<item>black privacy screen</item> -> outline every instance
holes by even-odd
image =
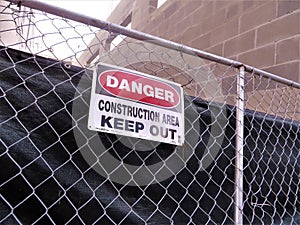
[[[192,154],[181,169],[164,180],[144,185],[130,185],[116,182],[110,179],[114,171],[109,171],[103,176],[92,167],[97,164],[97,155],[95,162],[87,162],[82,153],[93,147],[105,148],[104,151],[120,162],[136,166],[149,165],[165,160],[176,150],[176,146],[160,143],[145,147],[139,139],[125,138],[134,148],[127,147],[118,135],[91,132],[87,135],[78,128],[79,123],[87,121],[89,98],[91,87],[91,71],[62,62],[48,59],[15,50],[0,47],[0,212],[0,224],[171,224],[233,224],[234,206],[235,144],[235,107],[226,105],[226,132],[217,155],[205,170],[200,169],[202,157],[206,157],[205,152],[210,134],[211,114],[206,101],[185,96],[192,100],[196,114],[195,119],[200,124],[195,128],[192,120],[186,119],[186,136],[194,145],[187,145],[177,152],[184,154],[186,148],[192,148]],[[300,223],[299,186],[300,136],[299,123],[266,114],[245,110],[244,167],[244,224],[263,224]],[[80,103],[80,109],[75,112],[73,106],[74,102]],[[86,82],[86,90],[78,85],[79,81]],[[76,135],[81,137],[81,147],[76,139]],[[98,147],[95,139],[100,140],[102,145]],[[189,106],[185,112],[189,115]]]

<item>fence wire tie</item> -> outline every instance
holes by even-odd
[[[17,4],[17,6],[19,9],[19,11],[22,5],[22,1],[24,0],[19,0]]]
[[[3,13],[4,13],[6,9],[11,8],[12,2],[11,2],[0,12]]]
[[[190,79],[187,83],[181,85],[181,87],[184,87],[192,83],[193,80],[194,82],[194,78]]]
[[[254,197],[255,199],[256,197],[252,195],[251,198],[250,204],[255,207],[258,207],[271,206],[270,204],[266,203],[257,203],[254,201]]]

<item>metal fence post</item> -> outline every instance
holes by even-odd
[[[242,65],[239,69],[239,74],[237,80],[237,90],[236,113],[236,148],[235,171],[235,200],[234,198],[235,203],[234,220],[236,225],[240,225],[243,224],[243,151],[244,129],[244,83],[245,69]]]

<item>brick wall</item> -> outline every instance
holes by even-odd
[[[141,23],[136,23],[134,28],[149,33],[219,55],[237,60],[253,66],[282,76],[300,83],[300,1],[296,0],[292,1],[286,0],[257,1],[253,0],[249,1],[191,0],[168,0],[164,5],[152,12],[148,18]]]
[[[295,81],[300,83],[300,0],[291,1],[287,0],[271,0],[267,1],[257,0],[233,0],[229,1],[217,0],[169,0],[158,9],[152,11],[146,19],[132,18],[142,22],[135,22],[133,28],[139,30],[202,50],[239,61]],[[285,89],[277,88],[273,85],[265,85],[265,87],[259,82],[254,82],[255,78],[247,77],[246,94],[246,108],[299,120],[300,116],[300,106],[297,100],[299,97],[299,91],[284,92]],[[235,104],[236,95],[235,91],[232,87],[235,83],[236,75],[232,75],[227,72],[225,76],[217,78],[222,82],[223,94],[227,94],[226,102],[229,104]],[[224,70],[220,71],[220,75],[224,73]],[[231,84],[231,89],[227,86]],[[141,0],[145,2],[150,0]],[[282,100],[284,96],[286,101]]]

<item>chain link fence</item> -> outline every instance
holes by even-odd
[[[194,50],[179,45],[178,49],[167,47],[164,40],[140,40],[134,36],[142,35],[123,28],[126,32],[116,32],[109,23],[104,30],[54,15],[1,1],[0,8],[0,111],[0,224],[13,224],[239,224],[241,220],[245,224],[300,224],[299,182],[300,116],[299,84],[287,85],[275,77],[246,68],[245,74],[241,73],[237,62],[215,57],[207,53],[202,56]],[[185,132],[185,142],[183,146],[179,146],[93,131],[87,128],[93,69],[98,62],[145,73],[181,84],[184,90]],[[87,52],[93,54],[96,47],[98,57],[87,65],[81,63],[80,56]],[[94,37],[98,40],[94,46],[88,45]]]
[[[244,210],[251,209],[251,213],[247,215],[247,220],[251,224],[259,224],[263,223],[272,224],[295,224],[299,223],[299,140],[299,120],[300,116],[299,112],[299,89],[292,88],[281,84],[273,80],[259,76],[250,76],[246,83],[246,99],[245,104],[247,109],[249,109],[253,112],[252,117],[246,115],[245,119],[246,123],[245,128],[245,143],[244,147],[246,154],[248,154],[245,166],[245,181],[246,185],[245,192],[247,199],[245,199]]]

